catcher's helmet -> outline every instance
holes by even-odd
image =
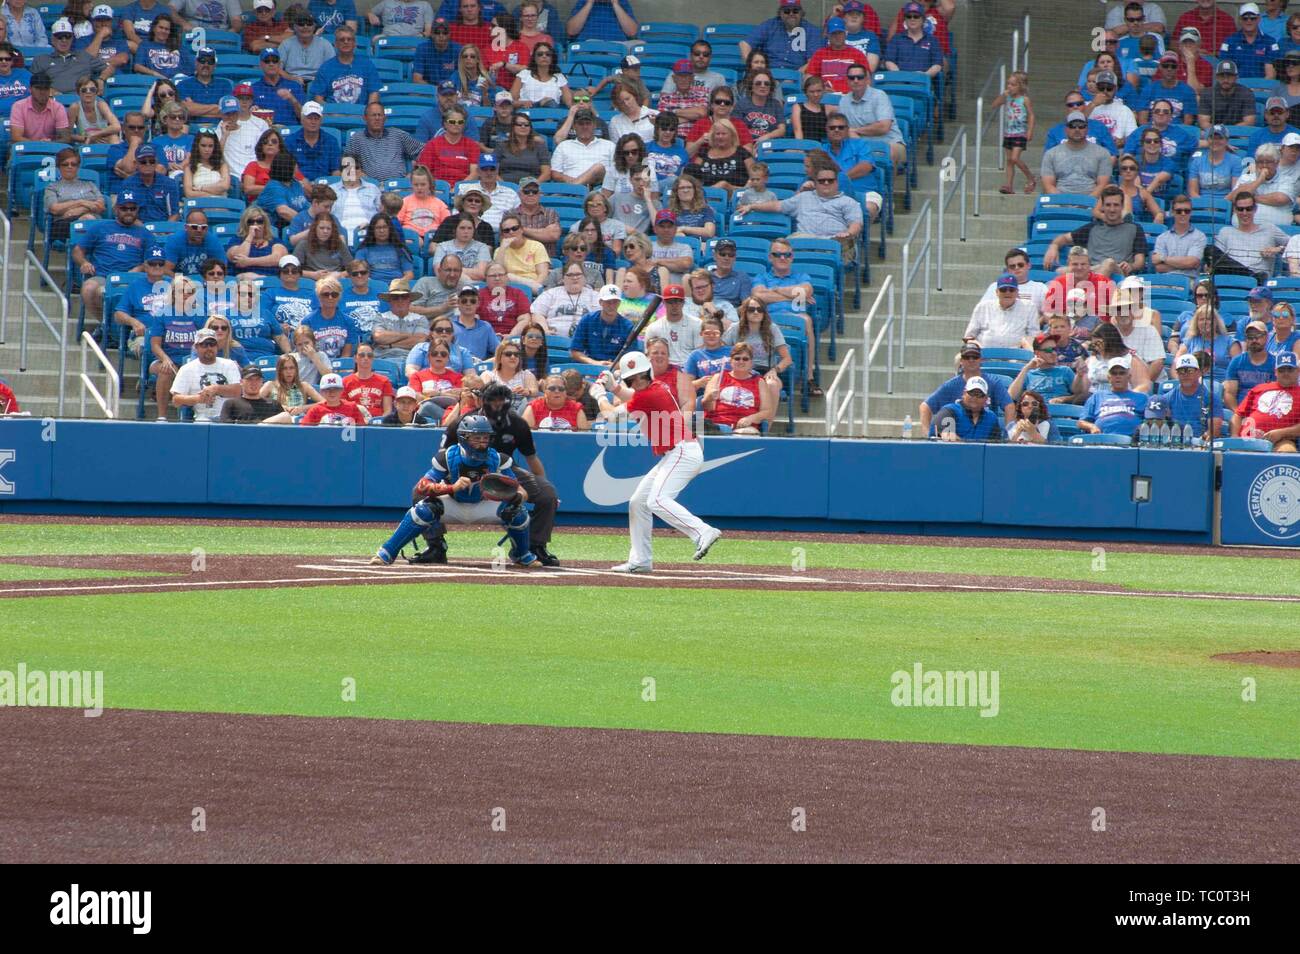
[[[464,459],[470,464],[482,464],[487,462],[493,429],[489,421],[481,415],[476,414],[463,418],[458,425],[458,443]]]
[[[632,351],[622,357],[618,364],[619,377],[625,383],[631,378],[643,373],[653,375],[652,368],[649,360],[644,353],[637,351]]]

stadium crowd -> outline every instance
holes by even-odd
[[[925,89],[950,65],[953,0],[906,3],[887,30],[869,3],[845,0],[822,23],[810,23],[799,0],[778,0],[770,18],[723,38],[725,56],[694,26],[643,33],[631,0],[578,0],[566,17],[548,0],[528,0],[510,11],[492,0],[384,1],[360,14],[352,0],[318,0],[279,8],[274,0],[141,1],[119,8],[77,0],[38,12],[20,0],[6,0],[0,38],[0,111],[8,115],[9,209],[31,212],[46,252],[67,249],[68,295],[104,343],[140,360],[141,406],[152,395],[159,419],[414,425],[457,418],[495,381],[511,389],[515,409],[535,428],[585,429],[619,414],[609,394],[592,384],[654,299],[659,311],[639,344],[683,406],[697,404],[719,431],[766,432],[781,401],[816,394],[818,337],[836,313],[843,275],[830,286],[811,265],[836,248],[844,270],[856,269],[870,224],[888,208],[911,144],[872,71],[920,76]]]
[[[941,384],[918,408],[923,429],[935,439],[1048,443],[1095,433],[1105,442],[1194,443],[1225,437],[1253,438],[1276,451],[1295,452],[1300,435],[1300,333],[1295,330],[1295,305],[1300,296],[1300,15],[1286,13],[1287,0],[1235,5],[1236,19],[1215,0],[1197,0],[1171,25],[1159,3],[1120,2],[1106,10],[1101,51],[1084,63],[1076,84],[1048,119],[1038,177],[1020,158],[1035,136],[1036,120],[1027,73],[1014,73],[996,104],[1005,108],[1006,194],[1013,191],[1016,171],[1025,173],[1025,193],[1039,193],[1024,245],[1007,251],[1002,269],[974,309],[957,351],[958,374]]]

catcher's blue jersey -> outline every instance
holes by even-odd
[[[430,480],[445,483],[453,483],[462,476],[468,477],[475,482],[471,488],[454,493],[452,498],[467,505],[482,502],[482,492],[478,482],[487,473],[497,473],[512,477],[512,458],[503,456],[490,447],[486,452],[487,460],[481,464],[472,464],[465,460],[459,444],[455,444],[450,447],[439,451],[433,456],[431,468],[427,471],[425,477]]]

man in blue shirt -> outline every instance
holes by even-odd
[[[571,342],[571,360],[578,363],[611,366],[613,359],[634,329],[633,322],[618,315],[622,297],[618,286],[610,284],[602,287],[598,294],[600,309],[583,316],[575,327]],[[635,350],[641,350],[635,341],[632,346]]]
[[[889,40],[885,50],[886,69],[893,71],[907,71],[924,72],[932,76],[937,75],[942,70],[943,60],[942,48],[937,38],[925,32],[925,12],[920,3],[910,2],[903,7],[904,29]]]
[[[770,67],[798,70],[805,66],[814,52],[825,44],[820,29],[804,18],[801,0],[780,0],[778,15],[760,23],[750,35],[738,45],[742,60],[746,60],[753,49],[760,49],[767,55]]]
[[[455,343],[465,348],[480,360],[492,357],[501,341],[489,323],[478,319],[479,289],[474,284],[464,284],[457,293],[457,311],[453,317],[454,339]]]
[[[1211,391],[1203,381],[1199,364],[1192,354],[1184,354],[1175,359],[1174,366],[1178,387],[1161,396],[1170,413],[1171,423],[1181,428],[1190,423],[1196,436],[1207,438],[1207,421],[1215,437],[1220,435],[1223,425],[1222,413],[1225,407],[1221,401],[1215,409],[1217,415],[1211,419]],[[1155,402],[1154,398],[1148,405],[1149,412]]]
[[[884,178],[872,160],[870,148],[864,140],[850,138],[848,120],[833,114],[827,121],[828,152],[842,171],[842,176],[848,179],[851,187],[849,191],[859,195],[868,190],[884,192]]]
[[[262,78],[252,83],[254,102],[258,108],[273,112],[273,125],[296,125],[299,121],[300,98],[305,98],[301,84],[286,77],[281,70],[281,55],[276,47],[266,47],[259,56]]]
[[[1075,376],[1073,369],[1058,364],[1057,337],[1042,333],[1034,338],[1034,357],[1025,364],[1009,388],[1009,394],[1017,401],[1025,390],[1037,391],[1048,403],[1070,403]]]
[[[1141,425],[1148,403],[1148,395],[1130,390],[1130,378],[1131,356],[1110,358],[1107,370],[1111,390],[1103,392],[1093,392],[1085,403],[1082,417],[1079,422],[1080,429],[1089,433],[1117,434],[1132,437]]]
[[[346,26],[340,26],[335,34],[334,40],[336,56],[322,64],[307,93],[318,101],[347,104],[378,102],[381,83],[376,69],[370,60],[357,55],[357,40],[355,30]]]
[[[970,441],[995,442],[1003,440],[1003,431],[1000,419],[988,406],[988,384],[983,377],[975,376],[965,382],[960,400],[944,405],[934,417],[932,433],[944,442],[966,442]]]
[[[1218,56],[1222,60],[1229,60],[1237,64],[1239,79],[1264,77],[1270,79],[1275,78],[1273,61],[1281,57],[1281,49],[1273,39],[1259,30],[1260,12],[1256,3],[1244,3],[1239,9],[1239,31],[1228,36],[1220,47]]]
[[[135,336],[144,337],[158,314],[167,308],[170,298],[170,283],[166,281],[165,258],[162,247],[154,246],[146,253],[143,272],[132,275],[119,293],[113,312],[114,321],[118,324],[129,326]]]
[[[1253,157],[1258,147],[1266,143],[1281,145],[1286,135],[1292,133],[1300,134],[1300,129],[1288,124],[1289,109],[1285,99],[1274,96],[1266,101],[1264,111],[1264,125],[1257,127],[1250,137],[1244,149],[1245,155]]]
[[[317,301],[314,281],[302,278],[301,264],[296,256],[288,255],[279,261],[280,284],[273,287],[269,286],[263,291],[261,299],[261,314],[278,323],[287,335],[291,335],[303,321],[315,309]]]
[[[169,274],[200,275],[203,264],[210,259],[225,261],[226,251],[222,243],[211,233],[206,215],[202,209],[192,209],[186,214],[184,230],[169,236],[163,246]]]
[[[737,247],[734,241],[725,238],[717,241],[713,248],[714,262],[707,267],[714,281],[714,294],[716,298],[728,302],[734,307],[738,307],[743,300],[751,294],[753,281],[749,274],[735,268],[737,257]]]
[[[1085,139],[1095,145],[1100,145],[1115,155],[1119,154],[1113,137],[1105,125],[1098,120],[1089,119]],[[1049,129],[1044,140],[1044,153],[1066,140],[1066,123],[1062,121]],[[1086,104],[1083,95],[1076,90],[1072,90],[1065,96],[1066,115],[1076,111],[1082,111]]]
[[[566,24],[566,32],[570,42],[583,42],[591,40],[625,41],[637,37],[639,26],[630,0],[576,0],[571,14]]]
[[[982,350],[978,342],[962,342],[960,350],[960,370],[956,375],[939,386],[919,407],[919,414],[922,430],[928,432],[934,415],[947,404],[961,400],[967,381],[976,378],[984,380],[986,384],[985,390],[990,400],[990,405],[994,411],[1001,411],[1005,421],[1009,422],[1015,418],[1015,403],[1008,390],[1010,382],[1003,376],[990,374],[985,376],[982,371]]]
[[[437,84],[442,81],[451,79],[455,73],[460,51],[459,44],[451,42],[448,22],[440,18],[435,21],[432,30],[432,38],[421,44],[416,51],[413,68],[413,81],[417,83]]]
[[[180,188],[176,180],[158,173],[158,162],[156,152],[151,144],[143,144],[136,151],[136,172],[122,183],[122,190],[134,192],[140,202],[139,219],[143,222],[175,221],[179,216],[181,204]]]
[[[146,248],[152,247],[154,238],[137,220],[140,203],[135,193],[125,190],[118,195],[114,210],[114,219],[88,222],[84,231],[74,244],[72,251],[73,261],[82,276],[81,296],[88,316],[95,317],[102,314],[105,276],[115,272],[142,271]]]
[[[190,117],[219,118],[221,114],[220,105],[222,98],[233,94],[233,83],[228,79],[214,77],[217,60],[214,50],[204,47],[197,52],[195,60],[195,76],[181,80],[177,87],[178,96]]]
[[[458,105],[457,86],[450,80],[442,80],[437,87],[437,102],[418,119],[415,137],[419,142],[427,142],[435,137],[442,129],[442,110]],[[478,120],[472,116],[467,118],[464,136],[477,142],[479,138],[480,128]]]
[[[1149,121],[1151,106],[1156,99],[1164,99],[1169,101],[1173,109],[1173,119],[1175,123],[1194,123],[1198,112],[1198,100],[1195,92],[1189,84],[1178,79],[1179,56],[1169,51],[1160,58],[1156,76],[1142,88],[1138,121],[1143,124]]]
[[[1273,381],[1275,377],[1275,358],[1267,349],[1268,327],[1263,321],[1251,321],[1246,326],[1244,335],[1245,351],[1230,360],[1224,379],[1224,400],[1227,405],[1234,408],[1238,405],[1239,399],[1257,385]]]
[[[322,130],[324,109],[320,103],[310,101],[303,104],[301,108],[302,128],[290,135],[286,141],[286,147],[292,152],[303,175],[310,181],[340,174],[341,148],[333,136]]]

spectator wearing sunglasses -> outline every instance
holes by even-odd
[[[1281,49],[1276,41],[1260,30],[1260,11],[1257,4],[1250,2],[1241,5],[1238,12],[1240,29],[1224,39],[1219,47],[1220,60],[1229,60],[1237,64],[1239,75],[1244,78],[1275,78],[1273,61],[1281,57]]]
[[[1117,98],[1118,78],[1114,72],[1102,71],[1096,76],[1095,85],[1096,93],[1091,103],[1090,117],[1106,126],[1118,147],[1137,129],[1136,117],[1130,108],[1121,100]]]
[[[800,0],[780,0],[777,15],[760,23],[748,37],[739,43],[739,49],[742,59],[747,59],[752,50],[761,50],[767,55],[770,68],[802,70],[813,53],[825,44],[820,29],[804,17],[804,10]]]
[[[1065,97],[1066,116],[1073,112],[1080,112],[1085,118],[1087,125],[1084,139],[1088,142],[1106,148],[1112,156],[1117,156],[1119,151],[1108,130],[1100,121],[1087,119],[1089,105],[1083,94],[1073,89]],[[1049,128],[1044,140],[1044,153],[1067,140],[1067,123],[1063,121]]]
[[[1148,109],[1145,114],[1150,120],[1136,129],[1125,139],[1122,151],[1136,155],[1144,150],[1144,140],[1150,132],[1156,134],[1159,139],[1160,153],[1179,166],[1185,167],[1192,154],[1199,147],[1199,137],[1195,127],[1183,124],[1173,120],[1177,107],[1172,100],[1161,97],[1151,97],[1148,102]]]
[[[924,9],[918,2],[905,3],[901,11],[905,28],[896,34],[888,41],[885,51],[886,69],[892,71],[900,70],[922,72],[934,77],[942,70],[944,61],[943,48],[938,38],[925,30],[926,19]],[[832,34],[833,19],[828,25],[828,34]]]
[[[1061,438],[1055,424],[1051,419],[1045,396],[1032,389],[1027,389],[1016,401],[1016,418],[1007,428],[1007,441],[1014,443],[1032,443],[1036,444],[1059,443]]]
[[[1066,141],[1045,151],[1042,162],[1040,180],[1042,191],[1047,194],[1062,193],[1094,193],[1111,181],[1112,153],[1101,146],[1087,141],[1089,122],[1084,113],[1076,110],[1066,116]]]
[[[449,20],[439,15],[433,22],[429,35],[429,39],[417,48],[413,68],[413,82],[436,85],[446,81],[451,81],[456,72],[460,53],[460,45],[450,40]]]
[[[1158,61],[1155,77],[1142,88],[1140,95],[1141,101],[1136,111],[1139,123],[1144,125],[1152,120],[1151,112],[1153,104],[1159,100],[1167,101],[1172,109],[1171,119],[1174,124],[1195,124],[1198,108],[1196,91],[1187,83],[1178,78],[1179,58],[1174,52],[1166,52]]]
[[[1171,205],[1172,226],[1157,237],[1151,263],[1157,273],[1166,274],[1179,274],[1194,278],[1198,273],[1208,238],[1202,231],[1191,225],[1192,203],[1187,195],[1179,195],[1174,198]]]
[[[1033,340],[1033,358],[1024,365],[1008,389],[1011,396],[1019,402],[1023,394],[1038,393],[1040,400],[1055,403],[1070,403],[1075,383],[1075,373],[1073,369],[1059,363],[1059,343],[1056,337],[1049,334],[1038,334]]]

